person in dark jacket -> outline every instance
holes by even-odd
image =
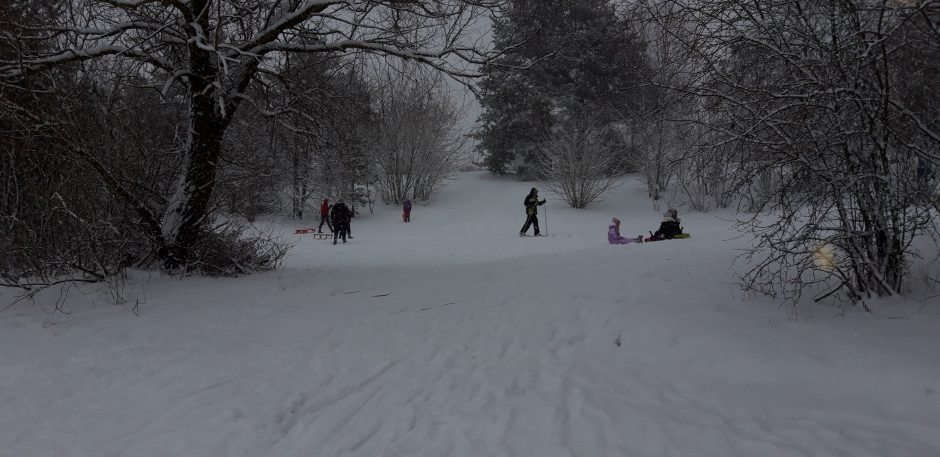
[[[330,210],[331,206],[328,202],[328,199],[323,199],[320,209],[320,214],[321,218],[318,229],[318,233],[322,233],[322,226],[326,223],[331,233],[335,232],[334,231],[333,226],[330,220]]]
[[[646,241],[656,241],[670,239],[674,238],[682,233],[682,228],[680,224],[680,220],[677,215],[677,210],[673,208],[669,208],[664,214],[664,218],[659,228],[651,237],[646,239]]]
[[[410,222],[410,215],[412,208],[412,204],[410,200],[411,199],[405,199],[403,203],[403,221],[406,223]]]
[[[350,210],[341,198],[337,203],[333,205],[330,215],[332,220],[333,232],[333,244],[336,245],[339,238],[341,238],[344,244],[346,243],[347,231]]]
[[[537,189],[533,187],[527,196],[524,201],[527,216],[526,221],[520,232],[520,236],[526,236],[528,229],[530,225],[534,226],[534,235],[539,237],[540,233],[537,215],[537,207],[545,204],[547,200],[543,199],[539,202]]]

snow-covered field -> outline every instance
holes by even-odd
[[[805,305],[795,314],[782,304],[743,295],[735,284],[730,263],[746,240],[735,239],[724,214],[680,214],[693,239],[625,246],[606,245],[606,226],[612,215],[622,219],[624,236],[654,230],[660,219],[637,179],[630,179],[599,206],[584,211],[567,208],[557,200],[547,204],[549,238],[518,238],[524,217],[521,203],[531,184],[467,172],[450,185],[431,206],[415,206],[411,224],[402,224],[398,208],[380,208],[353,221],[353,240],[341,246],[297,236],[294,252],[280,271],[229,279],[159,277],[143,273],[123,286],[126,305],[117,307],[107,289],[88,285],[72,291],[65,304],[71,315],[45,313],[41,304],[19,303],[0,314],[0,457],[89,456],[425,456],[429,457],[772,456],[940,456],[940,305],[913,301],[879,302],[871,315],[826,304]],[[0,308],[12,298],[12,291],[2,290]]]

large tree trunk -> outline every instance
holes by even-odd
[[[173,269],[188,264],[191,249],[200,239],[209,211],[209,205],[215,183],[215,178],[221,153],[222,140],[226,129],[237,104],[220,100],[223,95],[217,92],[218,68],[213,55],[192,43],[189,47],[191,67],[194,73],[190,78],[190,135],[182,173],[164,218],[163,231],[165,245],[159,254],[166,268]],[[204,31],[208,29],[208,20],[204,14],[200,25]]]
[[[212,109],[211,101],[199,100],[209,98],[202,95],[193,95],[193,110],[191,125],[191,137],[184,166],[184,170],[164,219],[164,237],[166,245],[161,256],[165,266],[172,269],[184,265],[189,259],[190,250],[198,241],[209,212],[209,205],[215,182],[215,177],[221,152],[221,145],[226,123],[223,117]]]

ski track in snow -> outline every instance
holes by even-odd
[[[463,176],[431,207],[415,207],[412,224],[401,224],[393,207],[353,222],[354,241],[343,247],[301,238],[283,270],[233,279],[141,279],[141,317],[108,304],[104,291],[72,296],[73,315],[49,315],[23,304],[0,316],[0,456],[460,456],[594,457],[599,456],[940,456],[940,362],[936,355],[939,315],[922,316],[901,305],[891,312],[908,313],[905,321],[853,313],[832,319],[835,309],[816,306],[818,317],[808,321],[787,321],[786,310],[764,300],[740,300],[728,267],[734,253],[726,223],[710,215],[684,215],[695,238],[675,242],[607,247],[606,220],[617,214],[634,233],[658,223],[659,218],[633,180],[597,209],[583,213],[548,204],[556,237],[520,240],[516,233],[523,218],[517,204],[531,185],[473,174]]]

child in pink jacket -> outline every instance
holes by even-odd
[[[608,242],[611,244],[619,244],[638,243],[642,242],[642,235],[635,238],[626,238],[620,235],[620,225],[621,221],[615,217],[612,220],[608,230]]]

